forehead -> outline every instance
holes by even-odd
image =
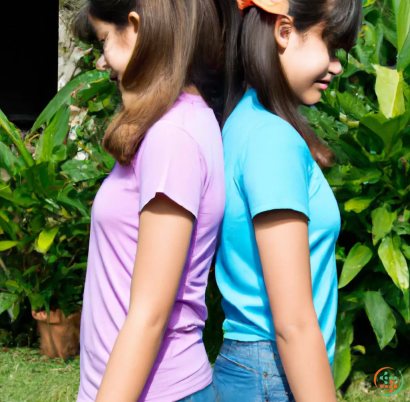
[[[94,17],[90,14],[88,14],[88,19],[95,31],[98,37],[99,36],[108,33],[112,30],[115,29],[114,25],[112,24],[107,23],[99,19]]]

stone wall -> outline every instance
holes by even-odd
[[[72,33],[72,26],[74,18],[84,3],[84,0],[60,0],[59,37],[58,83],[58,88],[59,90],[77,74],[77,63],[87,50],[76,46],[76,41]]]

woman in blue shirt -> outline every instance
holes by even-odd
[[[332,153],[318,138],[298,112],[299,104],[312,105],[320,100],[322,91],[327,89],[332,78],[343,71],[334,51],[340,48],[348,49],[353,45],[360,29],[362,4],[360,0],[276,0],[220,0],[227,13],[227,60],[229,79],[227,91],[227,113],[231,113],[224,127],[223,134],[226,180],[226,207],[216,265],[216,278],[223,297],[225,341],[215,365],[214,378],[221,402],[287,401],[308,402],[336,402],[336,395],[331,370],[335,350],[337,299],[337,275],[335,257],[335,245],[340,229],[340,215],[335,197],[320,168],[332,164]]]

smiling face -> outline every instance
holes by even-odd
[[[111,71],[111,78],[118,81],[120,84],[122,76],[123,76],[134,51],[138,35],[138,28],[139,18],[137,13],[133,12],[129,14],[129,24],[120,31],[114,24],[104,22],[90,15],[89,20],[94,28],[98,39],[103,45],[103,52],[97,63],[97,69],[103,71]]]
[[[334,49],[330,48],[323,38],[323,32],[324,28],[322,24],[316,25],[307,32],[303,34],[298,33],[294,27],[291,18],[279,16],[276,23],[275,32],[276,39],[279,46],[279,56],[283,70],[287,78],[289,85],[301,104],[312,105],[316,103],[320,100],[322,91],[327,89],[333,77],[342,73],[342,68],[338,59],[336,58]]]

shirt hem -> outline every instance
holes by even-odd
[[[277,338],[273,337],[269,338],[254,334],[255,335],[251,335],[247,334],[247,335],[236,333],[232,333],[228,334],[225,334],[223,339],[232,340],[230,341],[249,342],[274,341],[275,343]],[[330,357],[328,354],[328,359],[331,366],[334,362],[334,355]]]
[[[212,375],[212,370],[208,360],[201,368],[199,371],[203,369],[207,372],[199,378],[196,377],[197,372],[191,377],[193,377],[191,381],[184,381],[184,386],[186,390],[178,392],[167,396],[172,399],[172,401],[178,401],[205,389],[207,387],[212,384],[213,380]],[[164,396],[160,396],[158,397],[149,397],[145,398],[142,402],[165,402]],[[207,365],[208,367],[203,368]]]
[[[254,208],[250,211],[252,218],[261,213],[273,210],[284,209],[290,209],[302,213],[310,220],[310,215],[308,210],[300,204],[290,200],[291,201],[279,202],[281,203],[276,202],[272,202],[266,203]]]

